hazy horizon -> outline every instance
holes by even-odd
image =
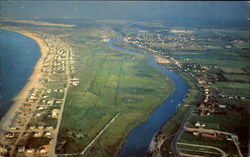
[[[122,1],[92,1],[94,2],[86,1],[18,1],[8,1],[6,2],[1,2],[1,18],[18,18],[22,19],[33,18],[71,18],[94,19],[107,19],[130,20],[139,20],[137,19],[148,20],[152,19],[155,20],[166,20],[171,19],[180,20],[191,19],[224,20],[247,20],[248,16],[248,2],[244,1],[240,2],[224,2],[215,2],[203,1],[183,2],[177,1],[173,2],[169,1],[158,1],[154,2],[129,1],[126,2]]]

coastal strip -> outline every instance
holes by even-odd
[[[23,154],[29,156],[35,156],[39,155],[46,156],[56,156],[55,151],[57,140],[57,138],[61,122],[64,106],[67,95],[68,89],[71,85],[76,87],[79,83],[72,75],[70,80],[70,74],[74,73],[72,65],[69,65],[72,58],[71,48],[66,43],[59,39],[44,33],[32,33],[24,31],[17,31],[20,33],[35,40],[39,46],[42,54],[35,67],[29,81],[14,100],[15,102],[11,109],[4,118],[6,118],[2,122],[1,128],[3,137],[1,139],[1,143],[6,143],[3,147],[6,156],[8,154],[12,156]],[[51,77],[56,73],[64,74],[65,77],[63,83],[65,83],[66,87],[62,84],[62,86],[54,85],[56,86],[51,85],[50,87],[44,86],[42,84],[59,82],[56,78]],[[35,144],[30,143],[24,144],[20,144],[20,141],[25,140],[25,141],[30,139],[34,141],[33,137],[38,137],[46,142],[38,146]],[[35,117],[45,116],[50,120],[34,120]],[[50,93],[58,93],[63,95],[63,97],[57,96],[53,96],[50,99]],[[25,135],[33,135],[27,139]],[[13,138],[16,141],[13,143]],[[2,142],[6,140],[7,142]]]
[[[48,48],[42,39],[41,39],[37,37],[33,34],[29,32],[16,30],[8,29],[10,31],[16,32],[32,39],[37,43],[40,48],[41,57],[39,59],[34,67],[33,73],[31,75],[28,79],[28,81],[23,88],[13,100],[14,100],[14,102],[6,114],[2,118],[0,122],[0,126],[1,130],[5,130],[8,129],[8,128],[11,123],[11,121],[14,116],[20,107],[21,107],[23,102],[28,95],[31,88],[37,88],[41,87],[40,83],[39,82],[39,78],[40,78],[42,74],[41,71],[43,63],[43,61],[45,57],[48,52]]]

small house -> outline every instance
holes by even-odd
[[[46,129],[48,130],[52,130],[54,128],[51,126],[47,126]]]
[[[199,134],[199,132],[198,131],[194,131],[193,134],[193,135],[198,136]]]
[[[43,135],[43,131],[35,131],[33,136],[36,137],[41,137]]]
[[[201,136],[211,138],[216,138],[217,137],[216,133],[201,133]]]
[[[10,132],[6,134],[5,137],[9,139],[16,137],[15,136],[14,132]]]
[[[219,108],[224,108],[222,109],[226,108],[226,105],[219,105]]]
[[[49,145],[43,145],[40,150],[39,150],[41,154],[46,154],[48,151]]]
[[[19,146],[18,148],[18,152],[21,153],[23,153],[25,151],[25,147],[23,146]]]
[[[35,153],[35,149],[31,148],[30,148],[25,151],[29,154],[34,154]]]
[[[51,132],[46,132],[45,135],[47,136],[51,136],[52,135]]]
[[[58,118],[60,111],[59,109],[53,109],[51,114],[53,118]]]
[[[29,129],[31,130],[33,130],[37,127],[35,126],[30,126]]]

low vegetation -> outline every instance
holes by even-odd
[[[72,154],[81,152],[95,137],[108,122],[118,113],[120,113],[119,117],[115,120],[87,152],[84,156],[113,156],[119,149],[129,131],[144,120],[156,106],[160,105],[168,96],[172,91],[173,87],[171,81],[166,78],[163,74],[151,67],[143,56],[122,51],[118,51],[107,46],[101,40],[99,34],[101,32],[108,37],[111,33],[104,30],[96,30],[88,28],[88,31],[78,30],[81,33],[73,32],[66,40],[74,37],[71,42],[76,59],[76,76],[81,79],[79,86],[69,89],[68,95],[66,101],[58,140],[57,153],[62,154]]]

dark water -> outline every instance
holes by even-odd
[[[0,71],[1,69],[0,91],[1,117],[6,113],[13,103],[12,100],[19,92],[24,86],[27,82],[30,75],[32,74],[34,66],[40,57],[40,49],[36,42],[32,39],[22,35],[18,33],[5,30],[0,30]]]
[[[151,141],[154,135],[175,113],[179,104],[182,103],[183,100],[187,92],[188,88],[187,84],[177,75],[175,73],[171,72],[158,64],[155,61],[150,55],[144,54],[140,52],[126,49],[113,44],[113,42],[117,41],[117,39],[112,39],[106,44],[109,46],[119,50],[126,51],[143,55],[148,58],[148,60],[149,64],[157,69],[163,73],[169,78],[171,79],[175,87],[175,91],[158,107],[153,111],[146,121],[139,125],[130,132],[118,155],[118,157],[138,157],[149,156],[148,149]]]

